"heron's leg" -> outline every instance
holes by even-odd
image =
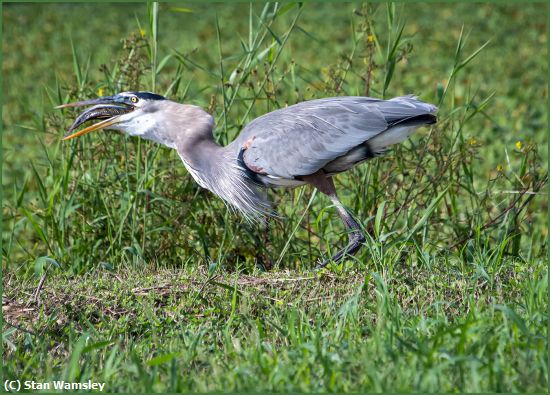
[[[349,240],[347,246],[343,249],[339,251],[330,258],[319,264],[316,268],[317,270],[326,266],[331,262],[338,262],[342,260],[346,254],[353,255],[358,251],[366,239],[359,225],[354,219],[352,215],[347,211],[339,200],[336,193],[334,183],[331,177],[327,177],[321,170],[313,175],[305,176],[304,180],[312,184],[323,193],[329,196],[331,200],[336,207],[347,231]]]

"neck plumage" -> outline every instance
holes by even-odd
[[[206,140],[187,141],[191,145],[177,146],[176,148],[179,155],[188,171],[199,185],[214,192],[213,180],[215,180],[215,176],[228,165],[223,163],[226,161],[223,147],[219,146],[214,140]]]
[[[186,168],[197,183],[202,187],[209,190],[240,211],[248,218],[271,213],[270,205],[264,193],[258,187],[246,174],[246,170],[239,163],[237,155],[234,150],[218,145],[215,141],[213,135],[214,121],[211,115],[207,113],[199,107],[193,106],[180,105],[185,116],[180,118],[182,122],[179,123],[177,133],[171,133],[172,139],[171,146],[176,149]]]

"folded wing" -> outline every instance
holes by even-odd
[[[364,97],[339,97],[307,101],[269,113],[254,120],[245,127],[235,142],[244,150],[242,157],[246,166],[257,173],[279,178],[290,179],[314,173],[336,159],[344,157],[362,145],[368,151],[368,141],[397,126],[406,124],[408,120],[422,120],[424,115],[434,114],[438,109],[434,106],[423,102],[413,96],[405,96],[387,100],[381,100]],[[394,144],[398,139],[388,139],[389,145]],[[384,148],[377,144],[376,150]]]

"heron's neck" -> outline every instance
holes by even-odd
[[[179,118],[177,133],[168,133],[171,138],[168,145],[176,149],[188,171],[200,186],[209,190],[249,217],[256,217],[270,212],[270,205],[264,194],[253,181],[246,177],[244,169],[239,165],[236,152],[232,146],[222,147],[215,142],[212,131],[214,126],[213,118],[203,110],[198,107],[181,105],[178,111],[182,114]]]
[[[203,165],[200,154],[204,150],[215,150],[220,147],[214,142],[212,131],[214,127],[214,121],[212,116],[198,106],[182,104],[166,100],[163,111],[152,112],[148,117],[135,122],[127,128],[130,134],[145,138],[175,149],[191,172],[193,168],[200,169]]]
[[[249,218],[254,218],[270,212],[270,205],[263,192],[258,189],[257,185],[245,176],[245,171],[239,164],[236,152],[232,146],[222,147],[215,142],[213,135],[214,121],[212,116],[199,107],[172,102],[165,103],[165,107],[169,106],[169,116],[160,117],[155,125],[155,133],[148,133],[145,137],[159,142],[169,147],[176,149],[186,168],[197,183],[202,187],[209,190],[229,204],[242,212]]]
[[[244,170],[238,163],[237,156],[231,147],[222,147],[211,138],[195,140],[193,144],[183,146],[177,150],[186,168],[198,184],[202,187],[209,190],[227,203],[240,211],[248,218],[258,218],[262,215],[267,215],[271,212],[270,204],[266,196],[251,179],[245,176]]]
[[[186,168],[196,181],[203,187],[212,190],[212,180],[228,165],[224,148],[216,143],[213,136],[214,121],[213,117],[201,108],[197,106],[180,104],[172,114],[175,115],[175,122],[170,125],[172,130],[166,134],[170,139],[170,144],[165,144],[174,147],[183,161]]]
[[[177,151],[185,166],[197,183],[204,188],[212,190],[212,181],[227,164],[225,158],[223,147],[219,146],[212,138],[208,139],[198,139],[186,141],[185,145],[177,147]]]

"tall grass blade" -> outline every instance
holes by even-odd
[[[451,186],[447,186],[442,192],[440,192],[438,196],[432,200],[432,201],[425,211],[423,215],[417,223],[413,227],[409,232],[406,238],[407,241],[423,226],[425,225],[432,214],[434,210],[435,210],[439,203],[448,191]]]

